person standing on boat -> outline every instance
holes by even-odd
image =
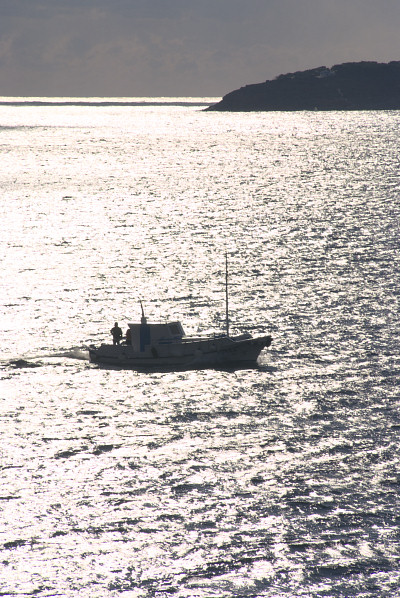
[[[118,326],[118,322],[115,322],[114,326],[111,330],[110,332],[111,332],[113,339],[113,345],[119,345],[123,335],[122,332],[121,328]]]

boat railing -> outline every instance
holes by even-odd
[[[158,339],[158,344],[170,344],[175,343],[190,344],[198,342],[213,342],[216,340],[221,340],[229,338],[225,333],[216,333],[202,336],[200,335],[196,337],[194,336],[180,336],[165,338]]]

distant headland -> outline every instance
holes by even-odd
[[[248,85],[225,95],[220,102],[208,107],[206,110],[225,111],[258,111],[337,110],[400,110],[400,60],[387,63],[365,61],[339,64],[329,68],[322,66],[314,69],[281,75],[272,80],[257,84]]]

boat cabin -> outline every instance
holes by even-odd
[[[134,351],[143,352],[148,348],[157,344],[180,343],[185,335],[183,328],[180,322],[178,321],[162,323],[154,323],[148,324],[146,318],[142,318],[141,323],[129,323],[128,326],[131,333],[131,344]]]

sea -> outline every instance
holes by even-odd
[[[8,597],[151,598],[394,598],[400,596],[400,391],[399,318],[400,228],[400,111],[234,113],[205,111],[217,98],[0,98],[0,102],[1,297],[0,408],[0,595]],[[88,362],[88,348],[111,341],[110,330],[116,320],[122,328],[141,319],[141,301],[148,321],[180,320],[187,334],[225,331],[225,254],[229,264],[229,316],[231,333],[271,334],[273,341],[254,367],[154,372],[139,372],[101,367]]]

